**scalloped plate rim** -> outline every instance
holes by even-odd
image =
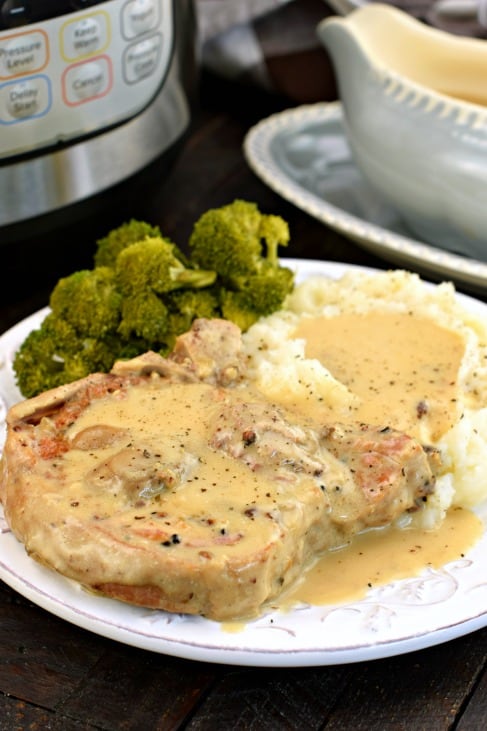
[[[342,117],[342,106],[340,102],[320,102],[312,104],[307,104],[279,112],[261,120],[249,129],[244,139],[243,150],[247,162],[256,175],[281,196],[321,222],[347,236],[366,249],[397,265],[416,265],[419,269],[441,278],[449,277],[460,283],[474,287],[481,290],[487,288],[487,263],[459,255],[389,230],[352,214],[321,198],[288,175],[277,162],[271,148],[278,134],[284,131],[301,132],[305,125],[340,121]]]

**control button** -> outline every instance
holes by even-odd
[[[109,22],[108,15],[104,12],[99,12],[66,22],[62,29],[62,55],[67,60],[73,60],[97,53],[105,49],[109,42]]]
[[[93,60],[71,66],[64,72],[62,82],[63,100],[69,106],[73,106],[102,97],[109,92],[112,86],[113,80],[112,66],[109,57],[101,56]]]
[[[51,93],[49,80],[43,76],[37,76],[19,81],[7,83],[0,87],[0,121],[6,123],[27,119],[38,116],[47,112],[51,104]]]
[[[130,40],[142,34],[155,29],[158,25],[159,21],[159,11],[161,4],[155,0],[129,0],[122,9],[122,32],[125,38]]]
[[[149,38],[129,46],[124,53],[123,62],[123,70],[125,79],[127,83],[132,84],[136,83],[153,74],[157,68],[161,52],[162,44],[162,37],[158,34]]]
[[[6,78],[32,72],[41,70],[48,62],[48,40],[46,34],[42,31],[33,31],[29,32],[8,36],[0,41],[0,78]]]

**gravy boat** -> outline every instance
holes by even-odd
[[[345,17],[328,17],[318,25],[318,34],[332,60],[343,109],[345,130],[355,162],[364,176],[387,202],[394,207],[419,239],[487,262],[487,43],[481,40],[456,36],[427,26],[394,7],[378,4],[364,5]]]

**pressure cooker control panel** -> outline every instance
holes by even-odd
[[[112,0],[101,2],[86,0],[43,0],[24,2],[17,0],[0,1],[0,159],[38,150],[60,142],[67,142],[124,121],[140,112],[152,99],[163,83],[172,57],[174,40],[173,0]]]

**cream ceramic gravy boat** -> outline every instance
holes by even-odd
[[[458,37],[429,27],[391,6],[373,4],[361,7],[344,18],[330,17],[319,23],[318,33],[333,62],[344,113],[345,131],[356,163],[364,176],[388,202],[393,205],[416,235],[435,245],[487,261],[487,41]]]

